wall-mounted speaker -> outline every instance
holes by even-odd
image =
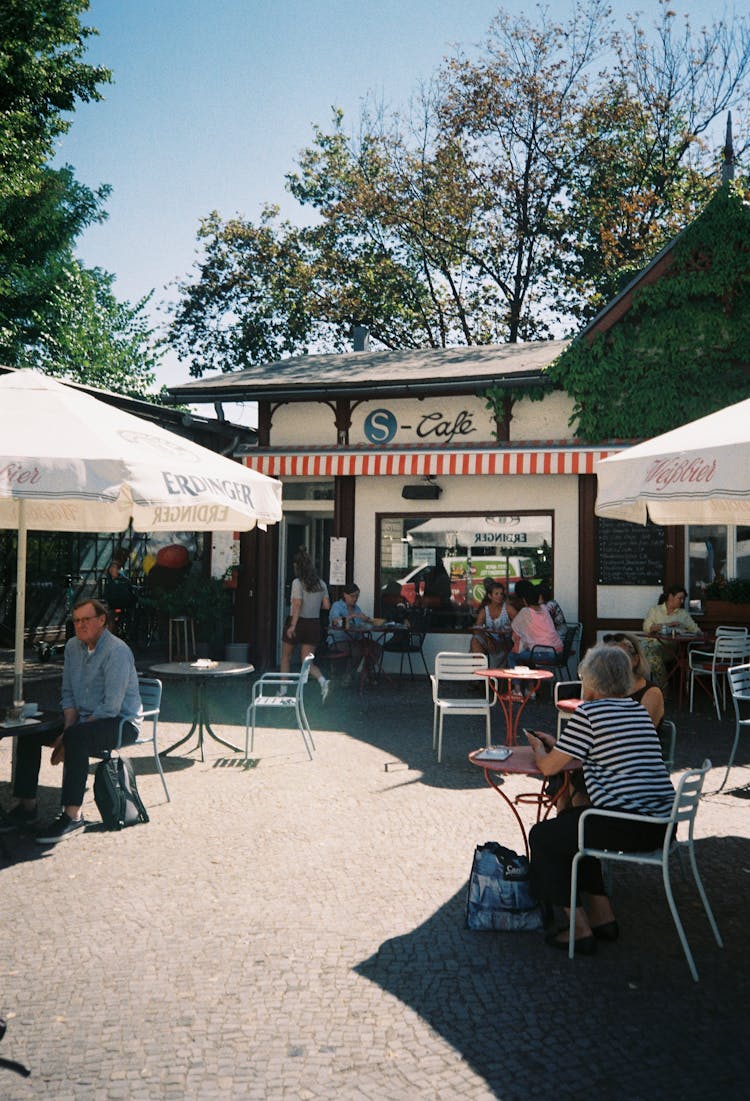
[[[413,500],[435,500],[439,498],[442,492],[442,488],[436,484],[426,483],[427,484],[405,485],[402,489],[402,498]]]

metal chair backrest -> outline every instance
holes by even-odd
[[[582,682],[579,680],[571,680],[569,681],[556,681],[553,686],[553,701],[556,707],[559,701],[574,699],[580,699],[582,691]]]
[[[721,635],[716,638],[713,659],[713,666],[732,664],[750,656],[750,645],[748,641],[747,632],[742,635]]]
[[[297,683],[296,694],[299,699],[309,678],[310,668],[314,662],[315,658],[314,654],[309,654],[303,661],[300,670],[299,678]]]
[[[476,683],[477,679],[474,675],[476,670],[488,668],[488,659],[486,654],[472,653],[441,652],[436,655],[435,662],[435,678],[438,682],[442,680],[449,681],[467,681]]]
[[[713,765],[709,759],[705,759],[700,769],[691,769],[682,776],[677,786],[668,828],[663,847],[667,850],[674,839],[674,832],[678,824],[682,822],[689,822],[689,839],[692,840],[694,824],[706,775]]]
[[[162,695],[162,683],[158,679],[146,678],[139,678],[139,691],[144,711],[144,715],[147,717],[159,712]]]
[[[715,638],[724,637],[739,637],[748,638],[748,628],[744,627],[727,625],[721,625],[716,628],[715,633]]]
[[[730,668],[727,672],[727,675],[732,696],[735,704],[735,708],[739,716],[739,710],[738,703],[739,699],[743,699],[750,700],[750,664],[744,664]]]

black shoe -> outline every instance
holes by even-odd
[[[596,926],[592,926],[592,934],[597,940],[613,942],[619,939],[619,926],[616,919]]]
[[[545,936],[545,942],[549,945],[559,950],[568,952],[568,939],[567,930],[553,931]],[[574,950],[576,955],[585,955],[590,956],[596,953],[596,942],[593,936],[579,938],[574,941]],[[566,932],[565,940],[559,940],[558,938],[561,932]]]
[[[27,810],[20,803],[8,812],[0,811],[0,833],[9,832],[13,830],[24,830],[32,828],[36,823],[38,815],[38,809]]]
[[[86,823],[83,816],[76,820],[70,818],[63,810],[56,819],[40,830],[35,839],[38,844],[55,844],[69,837],[84,827]]]

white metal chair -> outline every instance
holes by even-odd
[[[253,685],[251,700],[246,712],[245,745],[245,762],[249,760],[249,752],[253,751],[256,723],[256,713],[259,708],[265,708],[275,711],[294,710],[297,725],[304,742],[310,761],[315,746],[311,728],[305,711],[303,695],[305,686],[308,680],[310,668],[314,661],[314,655],[310,654],[303,660],[300,673],[266,672]],[[286,695],[277,694],[277,689],[294,688],[293,694]]]
[[[723,634],[717,636],[713,651],[707,651],[692,647],[688,652],[690,683],[690,711],[693,712],[695,682],[702,683],[701,678],[711,677],[711,693],[716,708],[717,718],[721,719],[721,710],[719,696],[719,680],[722,682],[724,708],[726,705],[726,680],[729,669],[746,661],[750,655],[750,643],[745,629],[744,634]],[[703,684],[704,689],[708,692],[708,688]]]
[[[143,708],[143,722],[140,735],[136,741],[123,746],[122,741],[125,719],[120,720],[116,745],[110,752],[120,752],[133,746],[152,742],[156,766],[163,785],[167,801],[171,800],[158,751],[157,740],[157,729],[162,693],[162,684],[160,680],[152,678],[139,678],[138,684]]]
[[[582,700],[582,682],[577,680],[555,681],[553,687],[553,700],[557,715],[556,738],[560,737],[563,726],[579,706]]]
[[[675,902],[670,882],[669,859],[671,854],[683,848],[688,849],[693,877],[717,945],[723,948],[723,942],[699,874],[694,849],[694,825],[705,777],[711,767],[711,761],[705,759],[701,768],[688,771],[681,778],[676,791],[671,812],[669,817],[643,816],[611,811],[592,807],[584,811],[579,820],[578,837],[578,851],[573,858],[571,874],[569,941],[569,958],[573,960],[575,949],[575,928],[574,915],[577,897],[578,868],[581,860],[587,856],[600,860],[649,865],[661,868],[664,890],[681,944],[693,979],[698,982],[698,973]],[[664,841],[660,848],[652,852],[626,852],[588,847],[584,843],[585,821],[594,816],[624,821],[648,822],[667,825]],[[675,832],[679,823],[688,823],[688,839],[678,841]]]
[[[735,712],[736,721],[734,741],[729,756],[726,771],[719,792],[723,789],[727,781],[736,753],[742,728],[750,728],[750,663],[730,668],[727,675]]]
[[[484,715],[486,727],[486,746],[491,746],[490,710],[495,701],[494,693],[490,693],[489,678],[475,676],[475,670],[488,668],[488,659],[486,654],[441,652],[436,655],[434,674],[430,675],[433,697],[433,749],[437,748],[437,761],[441,762],[444,715]],[[454,697],[441,695],[441,684],[461,682],[472,684],[482,694],[472,697]]]

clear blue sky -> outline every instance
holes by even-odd
[[[106,223],[88,230],[77,249],[84,262],[115,273],[117,296],[135,301],[154,287],[158,303],[176,298],[167,285],[188,273],[194,261],[199,218],[216,208],[225,218],[239,213],[254,220],[264,202],[276,202],[294,219],[296,207],[284,189],[284,174],[293,168],[298,151],[310,142],[314,123],[328,127],[333,104],[342,108],[349,125],[355,129],[362,100],[371,92],[394,107],[404,105],[420,79],[427,79],[457,44],[469,53],[482,39],[500,5],[492,0],[107,0],[93,0],[83,22],[100,30],[90,47],[89,59],[113,69],[113,84],[104,90],[104,102],[79,107],[59,158],[73,165],[79,178],[89,185],[112,184]],[[724,12],[723,0],[675,0],[673,10],[690,13],[696,26]],[[160,374],[159,383],[172,384],[188,379],[188,368],[171,358]],[[616,13],[638,10],[657,15],[657,0],[613,0]],[[560,19],[568,18],[573,0],[550,0],[549,9]],[[533,16],[534,7],[525,0],[505,0],[504,9]]]

